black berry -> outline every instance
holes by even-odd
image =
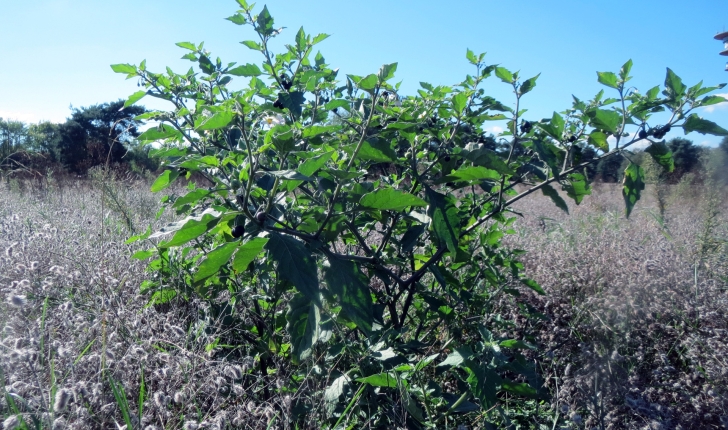
[[[643,129],[641,129],[638,134],[639,138],[641,139],[645,139],[648,135],[648,133]]]
[[[577,140],[576,137],[577,136],[572,136],[574,135],[570,136],[568,140],[570,140],[568,141],[572,143],[575,142]]]
[[[445,156],[444,159],[444,161],[449,162],[451,159],[451,157],[449,156]]]
[[[667,133],[668,132],[671,130],[671,126],[669,124],[667,125],[663,128],[663,132]]]
[[[520,128],[522,133],[528,133],[530,132],[532,128],[532,124],[528,121],[523,121]]]
[[[266,217],[266,215],[264,211],[260,211],[255,214],[255,216],[256,220],[260,223],[262,223],[265,221]]]
[[[238,225],[233,228],[231,233],[234,238],[238,238],[244,235],[244,231],[245,233],[244,226],[240,225]]]

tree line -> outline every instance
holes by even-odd
[[[134,118],[146,112],[145,107],[136,105],[124,108],[124,100],[116,101],[78,108],[71,108],[71,114],[62,124],[45,121],[37,123],[27,123],[20,121],[0,118],[0,169],[4,171],[45,171],[49,169],[62,169],[70,173],[83,174],[90,168],[97,165],[124,165],[136,170],[157,170],[158,162],[148,156],[148,151],[136,141],[143,122]]]

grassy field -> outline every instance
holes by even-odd
[[[124,245],[130,235],[170,221],[154,217],[161,206],[144,181],[96,175],[90,179],[39,185],[28,182],[0,182],[0,286],[5,299],[0,305],[1,358],[0,369],[5,395],[0,401],[3,428],[119,428],[289,428],[285,415],[291,411],[291,395],[281,395],[264,404],[245,387],[253,356],[230,362],[206,347],[226,328],[221,321],[199,319],[201,303],[189,302],[145,308],[148,298],[139,294],[139,284],[146,279],[145,262],[129,258],[144,244]],[[529,321],[513,310],[513,338],[526,331],[537,334],[540,350],[535,356],[552,398],[534,414],[532,428],[630,428],[669,429],[728,428],[728,218],[725,191],[716,186],[682,184],[659,189],[649,186],[629,220],[624,219],[620,189],[607,185],[596,186],[593,195],[565,214],[540,195],[522,200],[515,209],[523,213],[505,244],[530,251],[522,257],[528,274],[547,289],[548,295],[525,298],[544,318]],[[502,405],[519,413],[518,403]]]

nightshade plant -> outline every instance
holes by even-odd
[[[723,136],[727,131],[693,112],[696,108],[725,101],[708,93],[721,87],[686,86],[669,68],[662,93],[657,86],[644,93],[628,86],[632,61],[626,62],[618,73],[600,72],[597,80],[617,93],[615,98],[604,98],[603,91],[587,102],[575,97],[572,107],[543,121],[526,118],[523,99],[536,85],[538,76],[527,79],[502,67],[483,63],[484,55],[466,51],[475,73],[453,87],[422,84],[416,95],[401,97],[392,81],[398,64],[383,65],[377,74],[340,76],[313,48],[329,36],[306,34],[302,27],[283,53],[272,53],[268,44],[281,33],[266,6],[256,16],[245,0],[236,0],[241,9],[227,20],[253,29],[258,39],[240,42],[262,56],[262,65],[223,63],[199,44],[177,43],[196,66],[185,73],[154,73],[141,65],[115,64],[111,69],[137,79],[143,89],[129,97],[126,107],[149,95],[170,101],[172,110],[147,112],[136,119],[159,121],[138,139],[159,144],[154,155],[164,157],[166,170],[152,185],[152,191],[163,191],[179,177],[206,179],[208,187],[189,180],[187,193],[163,198],[182,219],[153,234],[150,230],[129,240],[156,239],[152,249],[135,254],[137,258],[154,258],[148,267],[155,275],[141,286],[153,306],[196,295],[210,304],[208,318],[221,318],[232,330],[208,348],[229,360],[253,355],[256,364],[245,381],[252,396],[263,400],[293,392],[292,416],[305,428],[382,427],[440,428],[457,423],[508,420],[500,404],[506,399],[521,398],[536,403],[547,400],[533,362],[539,354],[528,333],[507,337],[511,322],[494,313],[494,302],[504,295],[518,297],[522,288],[545,294],[537,283],[523,275],[517,256],[524,251],[506,249],[499,244],[517,215],[509,208],[517,201],[539,190],[568,212],[558,186],[578,205],[591,189],[585,167],[648,140],[647,152],[668,171],[674,168],[671,153],[661,139],[673,127]],[[642,167],[631,163],[625,171],[623,193],[628,217],[644,188]],[[480,86],[492,74],[514,90],[515,109],[488,96]],[[507,131],[498,136],[499,146],[481,131],[486,121],[507,121]],[[514,299],[517,312],[528,319],[540,317],[530,308]],[[660,126],[651,120],[653,113],[668,111],[668,121]],[[241,91],[228,87],[235,76],[248,80]],[[271,385],[280,374],[291,377]]]

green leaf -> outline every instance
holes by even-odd
[[[609,152],[609,146],[606,134],[600,131],[595,130],[590,133],[588,137],[588,143],[593,146],[605,152]]]
[[[231,110],[223,110],[219,112],[215,112],[212,116],[205,118],[196,128],[195,127],[196,131],[212,130],[226,127],[232,120],[236,114]]]
[[[645,189],[644,176],[644,171],[638,164],[630,163],[626,169],[623,182],[623,188],[622,192],[625,203],[625,213],[626,217],[629,217],[635,204],[640,198],[641,191]]]
[[[308,127],[303,130],[302,135],[303,138],[312,138],[322,134],[332,133],[338,131],[343,127],[340,125],[330,125],[328,126],[314,125]]]
[[[151,192],[157,192],[162,190],[168,187],[180,174],[175,170],[165,170],[155,181],[151,187]]]
[[[538,391],[526,383],[518,383],[510,381],[503,381],[501,384],[501,389],[512,394],[530,398],[540,398]]]
[[[320,333],[320,325],[321,321],[320,312],[315,303],[302,294],[298,293],[290,300],[286,316],[287,324],[286,329],[290,336],[290,342],[292,346],[292,351],[298,363],[310,357],[312,348],[318,340]]]
[[[242,65],[229,70],[225,73],[237,76],[247,77],[258,76],[262,74],[262,72],[256,64],[245,64],[247,65]]]
[[[468,103],[469,95],[465,92],[461,92],[453,96],[452,100],[453,108],[457,115],[457,116],[461,116]]]
[[[219,221],[220,217],[206,212],[199,220],[193,218],[185,222],[183,225],[168,242],[164,242],[160,244],[160,248],[167,248],[182,245],[200,236],[215,227]]]
[[[253,262],[258,255],[262,252],[264,247],[268,241],[268,238],[262,237],[256,237],[241,245],[238,249],[233,260],[232,267],[236,273],[240,273],[246,270],[251,262]]]
[[[263,9],[260,13],[257,18],[257,30],[261,33],[265,35],[269,35],[273,33],[274,20],[270,14],[265,4]]]
[[[194,276],[194,280],[195,282],[203,280],[218,273],[219,269],[229,261],[239,244],[238,242],[228,242],[219,246],[212,251],[208,253],[204,261],[200,265]]]
[[[147,94],[146,91],[140,90],[131,95],[124,104],[122,109],[132,105],[134,104],[141,99]]]
[[[675,166],[672,152],[666,144],[662,142],[654,142],[644,151],[650,154],[655,162],[656,162],[669,172],[673,172]]]
[[[307,40],[305,32],[303,27],[300,27],[295,37],[297,51],[300,53],[304,53],[306,49]]]
[[[500,179],[501,175],[496,171],[480,166],[469,166],[467,167],[462,167],[454,171],[438,180],[437,183],[455,182],[459,181],[474,182],[481,182],[486,179],[495,180]]]
[[[513,175],[514,173],[497,153],[475,142],[472,142],[467,144],[463,151],[459,154],[476,165],[481,166],[494,170],[500,174],[509,175]]]
[[[535,349],[533,345],[528,344],[521,340],[513,339],[507,339],[499,342],[499,346],[502,347],[514,349]]]
[[[378,78],[380,84],[392,79],[397,68],[398,63],[393,63],[389,64],[382,65],[378,73]]]
[[[291,283],[310,300],[316,303],[320,303],[319,292],[319,282],[317,272],[316,262],[310,251],[299,241],[289,236],[274,232],[270,232],[269,239],[265,247],[270,253],[272,258],[277,264],[278,269],[277,274]]]
[[[173,289],[162,289],[154,292],[145,306],[145,308],[156,305],[167,303],[173,299],[177,296],[177,291]]]
[[[541,188],[543,195],[548,196],[554,203],[557,207],[561,209],[568,214],[569,213],[568,206],[561,196],[558,194],[557,190],[553,188],[550,184],[547,184]]]
[[[254,41],[242,41],[240,43],[253,50],[261,51],[262,50],[262,46],[258,43]]]
[[[392,388],[397,386],[397,377],[389,373],[381,373],[372,375],[365,377],[356,379],[357,382],[365,383],[377,387],[388,387]]]
[[[175,128],[168,124],[162,124],[160,130],[160,127],[153,127],[147,130],[143,133],[136,139],[141,142],[148,142],[171,138],[178,136],[180,134]]]
[[[598,81],[602,84],[609,87],[616,89],[618,88],[618,79],[617,75],[611,72],[597,72],[598,76]]]
[[[459,367],[468,359],[473,355],[472,349],[468,346],[455,347],[453,352],[449,354],[447,358],[436,366],[439,372],[453,368]]]
[[[359,159],[378,162],[392,162],[397,159],[397,155],[389,141],[384,139],[370,138],[363,143],[358,154]]]
[[[583,175],[579,173],[571,173],[568,177],[567,183],[563,184],[563,189],[567,191],[567,195],[573,199],[577,205],[581,203],[585,195],[591,195],[591,190],[588,183]]]
[[[484,368],[477,364],[468,362],[469,377],[467,381],[475,397],[479,399],[483,408],[487,409],[496,404],[498,400],[497,395],[497,390],[502,382],[502,378],[492,369]]]
[[[115,65],[111,65],[112,70],[117,73],[132,74],[136,74],[137,70],[135,66],[128,64],[113,64]]]
[[[359,88],[366,91],[370,92],[375,89],[379,81],[377,75],[371,74],[359,80],[352,79],[357,86]]]
[[[313,38],[312,45],[315,45],[321,42],[329,37],[330,35],[324,33],[320,33]]]
[[[695,131],[702,134],[709,134],[719,136],[728,136],[728,130],[724,129],[713,122],[699,117],[697,114],[693,113],[686,119],[682,126],[685,134]]]
[[[684,95],[686,90],[686,86],[683,83],[680,77],[679,77],[668,67],[667,70],[665,82],[665,86],[672,97],[678,97]]]
[[[466,58],[471,64],[476,65],[478,64],[478,59],[474,53],[474,52],[469,49],[467,49],[466,52]]]
[[[175,44],[182,48],[187,49],[194,52],[195,51],[197,51],[197,47],[193,44],[189,42],[179,42]]]
[[[521,282],[529,288],[541,295],[545,295],[546,294],[542,287],[535,281],[531,279],[525,278],[521,278]]]
[[[589,116],[591,125],[596,128],[608,131],[612,133],[616,133],[618,127],[621,123],[621,115],[617,112],[612,110],[593,109],[587,112],[588,117]]]
[[[330,291],[337,295],[344,314],[362,330],[367,337],[371,333],[373,319],[372,300],[369,288],[369,281],[367,277],[356,264],[352,262],[329,258],[329,266],[325,272],[325,279]]]
[[[519,88],[519,91],[521,95],[525,94],[529,92],[534,89],[536,85],[536,81],[540,75],[540,72],[539,74],[529,79],[528,79],[521,84]]]
[[[427,206],[427,202],[414,195],[391,188],[383,188],[371,193],[364,195],[360,200],[360,205],[367,208],[382,210],[387,210],[400,211],[412,206],[422,207]]]
[[[707,106],[721,103],[728,102],[728,99],[725,98],[721,96],[712,95],[714,96],[707,96],[700,100],[699,103],[700,106]]]
[[[292,92],[284,92],[278,95],[281,101],[285,108],[288,108],[295,118],[300,118],[302,111],[302,106],[305,102],[304,93],[299,91],[294,91]]]
[[[630,79],[629,74],[631,70],[633,63],[631,59],[630,59],[621,67],[620,72],[620,79],[624,82],[628,81]]]
[[[244,25],[247,21],[244,15],[239,13],[238,13],[226,18],[224,18],[236,24],[237,25]]]
[[[445,246],[451,253],[456,254],[460,229],[459,224],[460,220],[457,208],[457,200],[452,196],[438,193],[428,187],[426,190],[426,197],[429,204],[427,210],[427,214],[432,220],[432,225],[435,235],[440,247]]]
[[[511,83],[514,81],[512,72],[502,67],[497,67],[496,66],[495,71],[496,76],[506,83]]]
[[[293,130],[290,126],[283,124],[272,127],[266,134],[264,140],[264,144],[272,144],[279,152],[284,153],[291,151],[295,148],[295,143]]]
[[[565,122],[562,116],[556,112],[554,112],[550,121],[545,124],[541,123],[537,123],[538,126],[548,134],[548,135],[556,140],[561,141],[563,138],[563,133],[565,125]]]

